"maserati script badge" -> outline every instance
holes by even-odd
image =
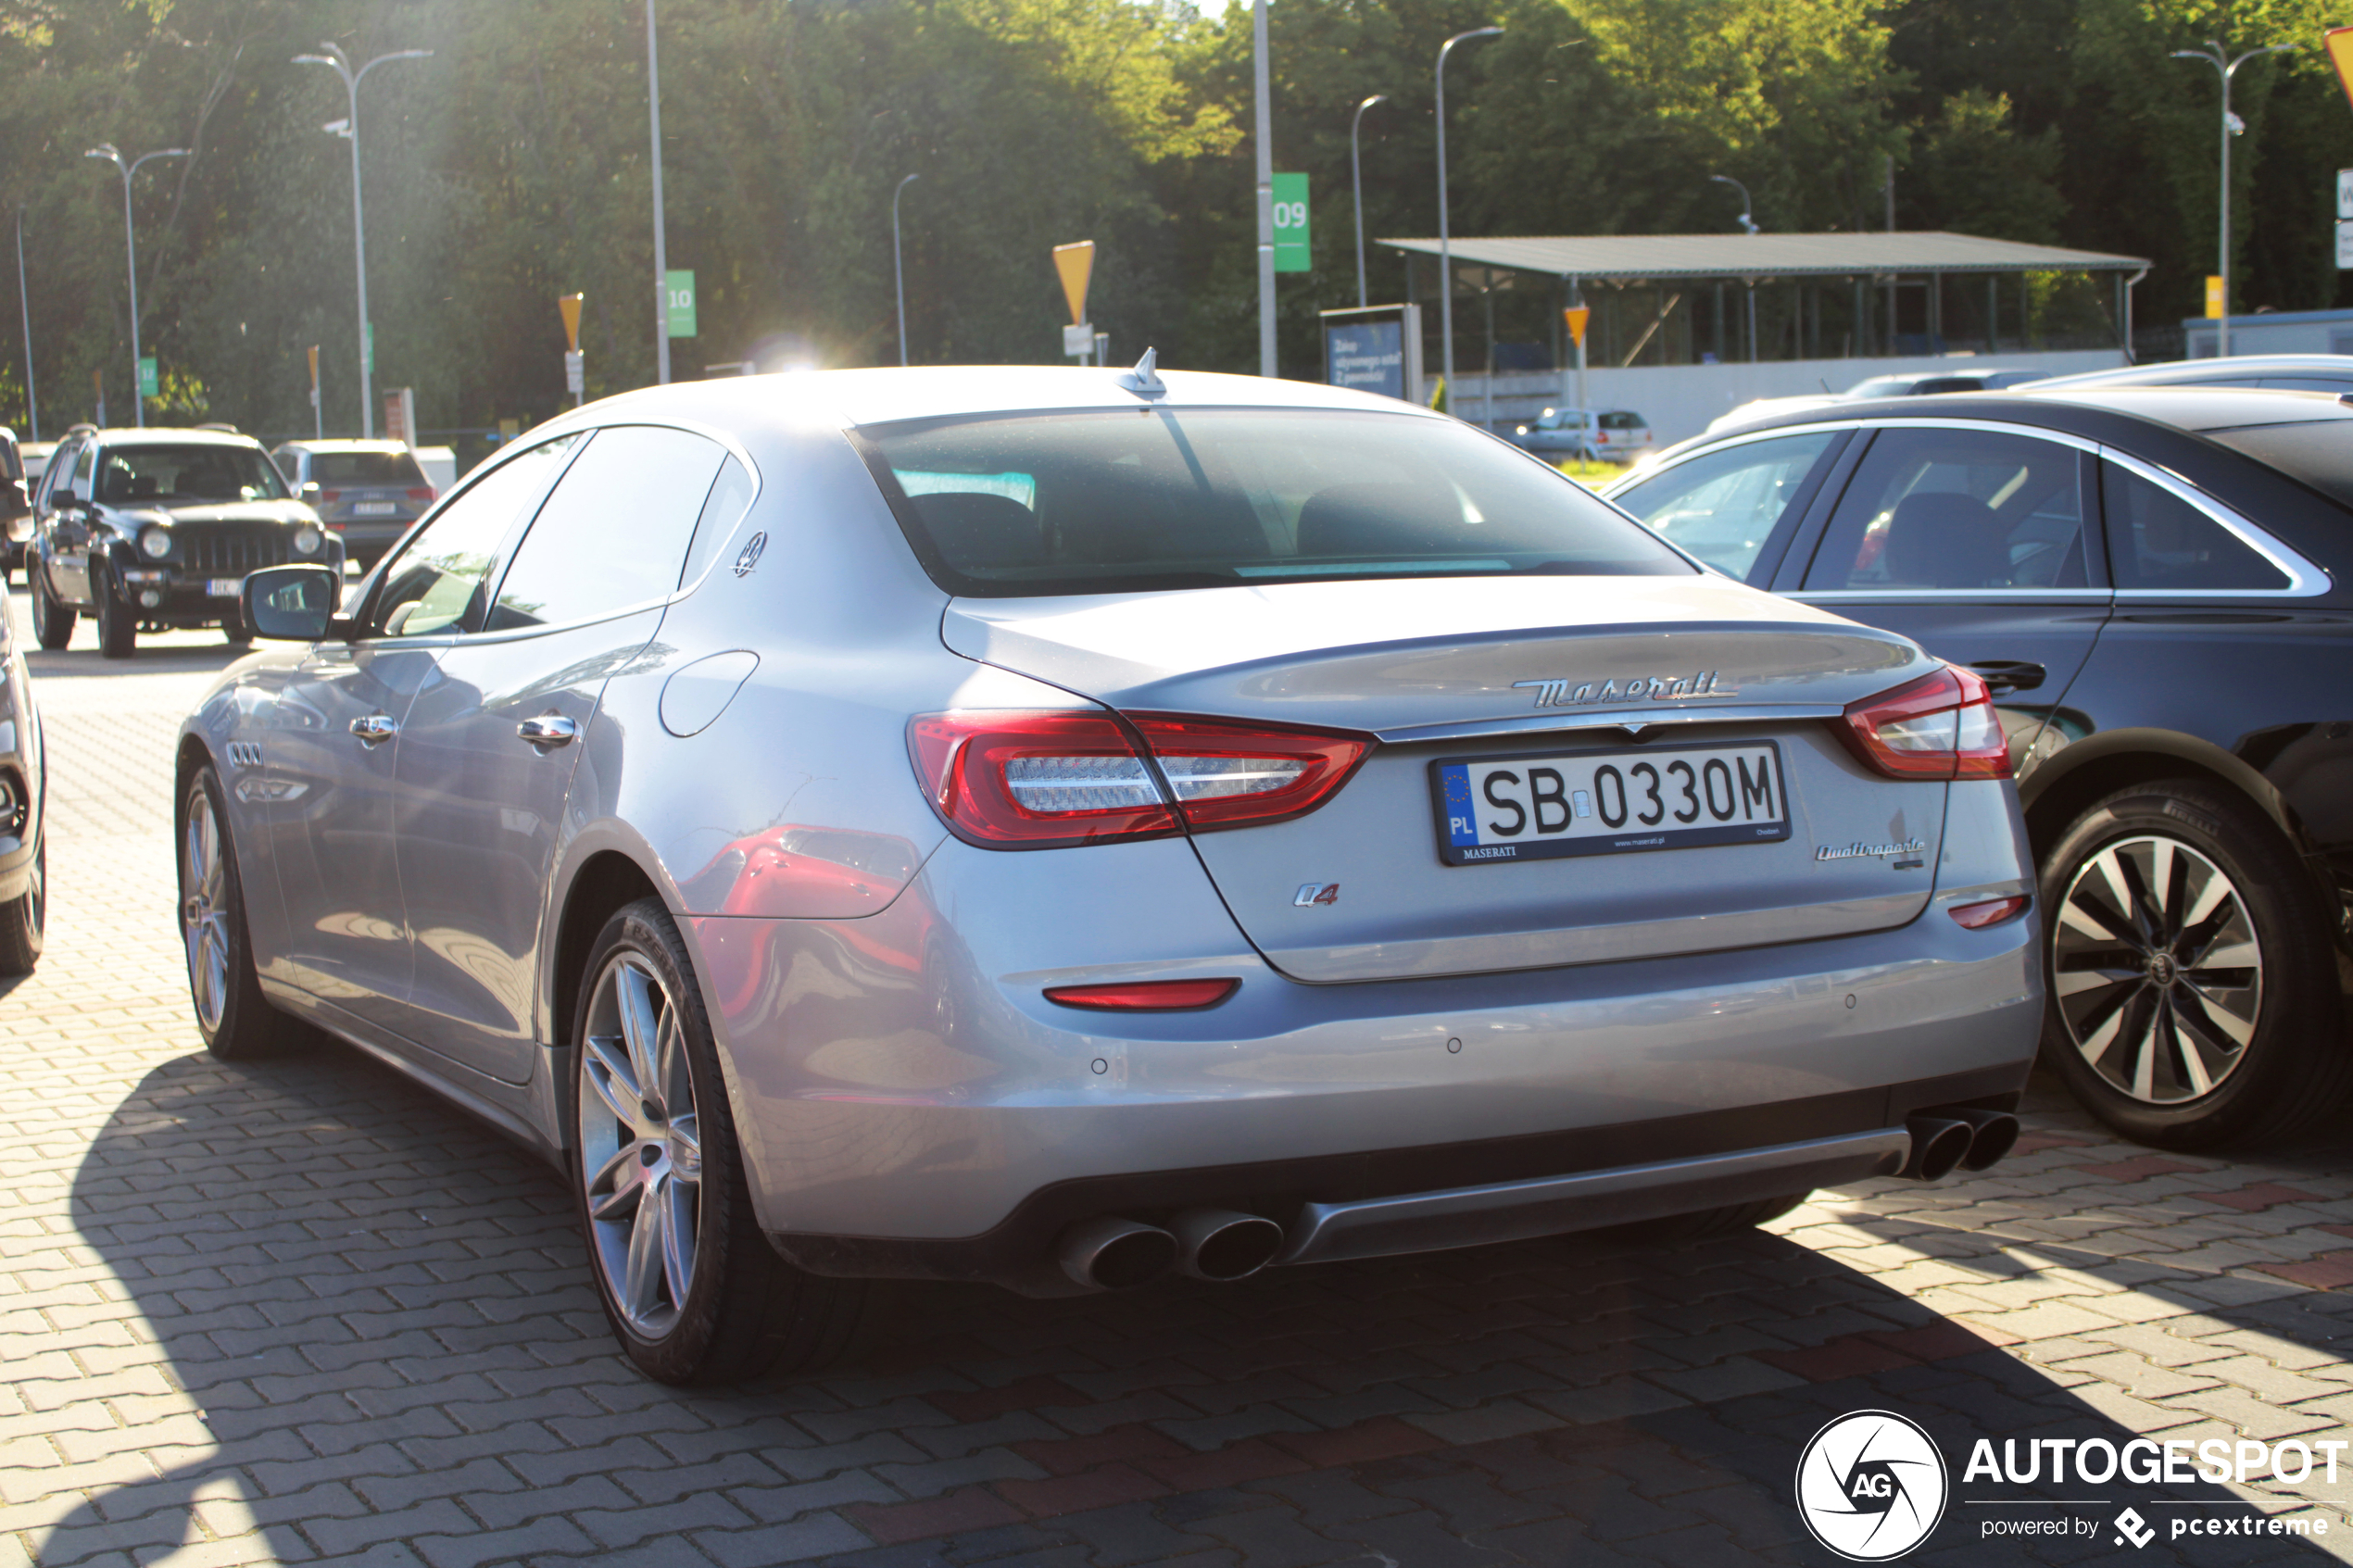
[[[1514,689],[1534,689],[1536,708],[1565,708],[1617,701],[1667,699],[1737,695],[1739,688],[1723,686],[1719,671],[1706,671],[1681,677],[1659,676],[1628,678],[1622,684],[1617,681],[1574,684],[1565,679],[1536,679],[1513,682]]]

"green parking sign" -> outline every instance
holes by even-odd
[[[1311,256],[1308,177],[1303,173],[1276,173],[1272,180],[1275,271],[1281,272],[1310,272]]]
[[[697,307],[695,274],[691,270],[673,270],[666,272],[664,289],[668,337],[673,338],[690,338],[698,335]]]
[[[144,357],[137,360],[138,394],[143,398],[156,398],[160,395],[159,378],[157,360],[155,357]]]

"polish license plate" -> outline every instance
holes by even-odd
[[[221,597],[238,597],[242,591],[242,578],[215,578],[208,580],[207,588],[208,596]]]
[[[1643,747],[1638,750],[1446,759],[1430,764],[1440,853],[1443,863],[1457,866],[1780,840],[1790,836],[1790,805],[1778,744],[1757,742],[1730,745]]]
[[[355,516],[391,516],[396,511],[396,504],[389,501],[364,501],[355,503],[351,509]]]

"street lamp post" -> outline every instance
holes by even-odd
[[[32,440],[37,443],[41,440],[33,370],[33,356],[29,305],[29,282],[26,276],[22,243],[22,207],[19,207],[16,216],[16,245],[20,283],[20,300],[25,341],[28,408]]]
[[[902,369],[909,364],[904,303],[903,274],[900,237],[900,197],[906,186],[919,179],[919,174],[912,173],[902,178],[894,190],[892,204],[892,221],[895,288],[900,362]]]
[[[666,225],[663,194],[660,107],[661,94],[657,44],[655,0],[646,0],[647,45],[648,80],[651,186],[656,295],[656,361],[657,383],[666,385],[671,380]]]
[[[327,126],[332,132],[345,136],[351,144],[358,320],[357,333],[363,438],[373,438],[372,396],[366,259],[357,90],[367,74],[380,65],[396,60],[431,57],[432,50],[402,50],[375,57],[355,72],[342,48],[331,41],[321,44],[322,54],[296,56],[293,63],[315,63],[332,68],[346,88],[348,117],[341,127]]]
[[[1351,141],[1352,182],[1355,223],[1356,267],[1359,288],[1359,308],[1367,307],[1368,302],[1365,255],[1358,132],[1363,113],[1369,107],[1389,101],[1387,94],[1375,94],[1365,98],[1357,107],[1352,119]]]
[[[2217,321],[2218,332],[2217,358],[2227,358],[2231,355],[2229,329],[2232,238],[2230,173],[2231,137],[2243,132],[2246,125],[2231,110],[2232,83],[2237,70],[2249,60],[2260,55],[2295,52],[2296,44],[2268,45],[2248,50],[2231,60],[2218,41],[2209,40],[2203,50],[2173,50],[2172,57],[2200,60],[2216,68],[2221,80],[2219,275],[2221,281],[2221,310]]]
[[[1748,187],[1728,174],[1711,174],[1708,178],[1719,186],[1730,186],[1742,194],[1742,232],[1751,235],[1757,231],[1757,221],[1747,215],[1754,204],[1748,198]],[[1744,278],[1741,281],[1748,285],[1748,362],[1757,363],[1757,285],[1753,278]]]
[[[140,344],[139,335],[139,310],[136,280],[135,245],[132,197],[132,180],[138,168],[152,159],[190,156],[187,149],[163,149],[147,154],[127,163],[113,144],[103,144],[84,155],[114,163],[122,174],[126,232],[126,252],[130,291],[130,332],[133,368],[132,382],[135,425],[144,429],[144,397],[139,389]]]
[[[1453,368],[1452,312],[1453,282],[1448,207],[1444,90],[1444,69],[1452,49],[1466,40],[1500,35],[1504,30],[1497,25],[1460,32],[1445,41],[1439,51],[1435,73],[1439,217],[1441,261],[1441,377],[1449,385],[1450,403]]]

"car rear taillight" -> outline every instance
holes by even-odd
[[[1096,1010],[1130,1011],[1197,1010],[1219,1005],[1238,989],[1239,982],[1234,978],[1129,983],[1047,988],[1043,993],[1048,1000],[1068,1007]]]
[[[2004,898],[1951,907],[1948,911],[1954,921],[1966,929],[1974,930],[1983,929],[2005,922],[2024,912],[2031,901],[2027,896],[2013,896]]]
[[[2012,768],[2005,734],[1984,683],[1969,670],[1947,667],[1931,675],[1848,706],[1836,733],[1863,765],[1883,776],[1903,780],[2012,777]]]
[[[437,488],[429,485],[409,488],[405,492],[407,500],[422,504],[430,504],[437,498]]]
[[[1370,736],[1166,714],[1137,715],[1130,725],[1105,712],[1012,712],[974,710],[917,717],[909,727],[910,752],[921,784],[949,827],[969,842],[990,847],[1045,848],[1271,822],[1316,809],[1339,788],[1372,746]]]
[[[340,490],[323,489],[320,493],[318,498],[321,503],[332,503],[337,501],[340,497]]]

